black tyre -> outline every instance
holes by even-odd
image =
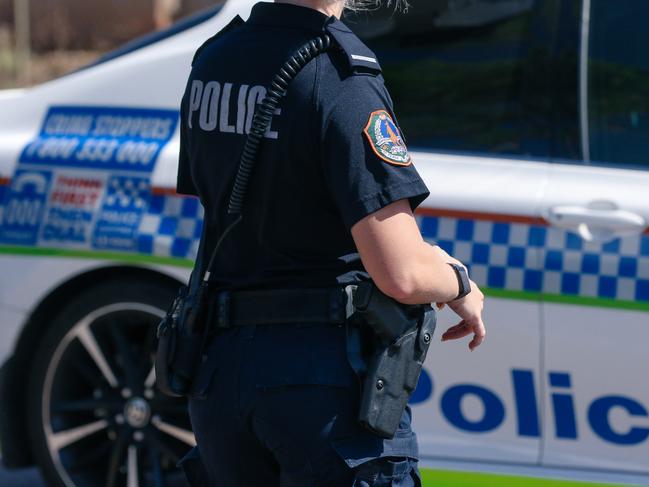
[[[194,442],[184,400],[167,398],[156,390],[153,366],[156,327],[174,295],[175,289],[149,281],[131,282],[112,281],[99,284],[76,296],[51,322],[39,349],[34,355],[30,377],[29,414],[29,432],[37,461],[49,484],[69,487],[104,486],[108,487],[125,486],[132,487],[185,485],[176,463]]]

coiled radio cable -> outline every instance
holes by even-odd
[[[311,40],[298,49],[279,70],[272,80],[266,95],[255,111],[250,131],[243,148],[238,169],[231,193],[227,210],[227,216],[230,222],[219,239],[214,249],[203,277],[204,283],[208,281],[220,247],[227,236],[242,219],[242,213],[249,184],[264,136],[270,128],[273,117],[282,100],[286,95],[290,84],[304,67],[317,56],[327,51],[332,46],[332,38],[325,33],[318,37]]]

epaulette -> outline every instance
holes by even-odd
[[[356,73],[368,73],[378,75],[383,71],[374,53],[340,20],[334,19],[327,24],[326,28],[327,32],[333,37],[338,45],[345,54],[347,58],[351,70]]]
[[[195,62],[204,49],[216,40],[228,33],[244,24],[246,22],[238,15],[220,31],[206,41],[199,47],[194,56],[192,62],[192,66],[194,66]]]

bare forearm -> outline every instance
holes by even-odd
[[[420,233],[408,202],[403,200],[394,203],[361,220],[352,229],[352,234],[364,265],[366,269],[377,285],[384,293],[405,304],[422,304],[436,302],[446,303],[456,298],[459,292],[459,285],[454,271],[447,263],[454,260],[438,247],[432,247],[424,241]]]
[[[437,302],[445,303],[451,301],[457,297],[459,289],[456,273],[448,264],[451,260],[445,258],[433,247],[423,242],[415,251],[408,263],[403,270],[403,285],[397,287],[396,291],[388,289],[397,295],[391,296],[404,304],[417,304]]]

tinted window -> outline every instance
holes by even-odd
[[[571,0],[411,0],[411,7],[407,14],[396,14],[386,9],[346,18],[347,22],[377,54],[383,67],[387,85],[394,99],[397,114],[410,146],[446,151],[472,152],[545,158],[570,156],[579,151],[577,62],[579,2]]]
[[[646,23],[649,18],[649,0],[627,0],[612,2],[605,0],[593,0],[591,6],[588,90],[589,143],[591,160],[609,163],[649,165],[649,30]]]

